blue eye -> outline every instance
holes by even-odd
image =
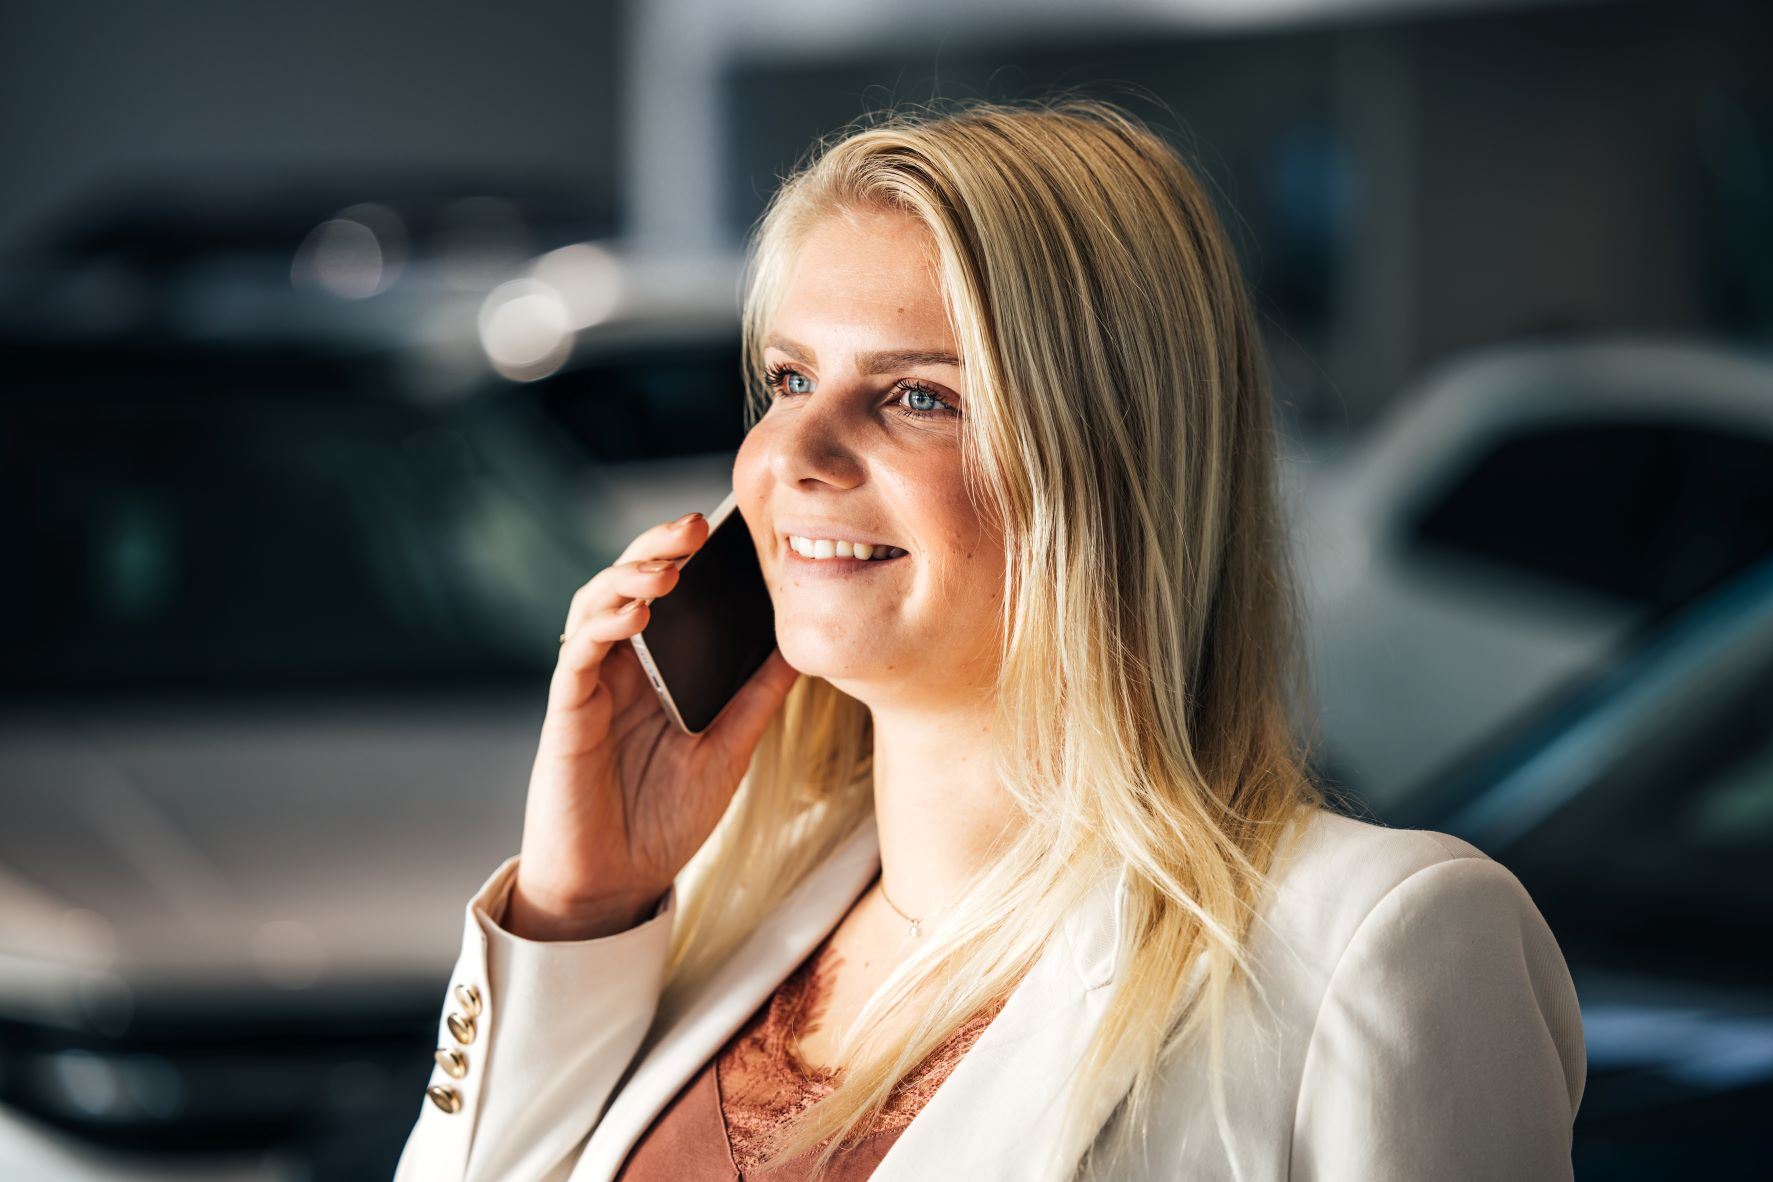
[[[960,412],[948,402],[935,390],[910,382],[901,382],[895,388],[905,401],[894,404],[900,414],[910,418],[958,417]]]
[[[766,387],[778,394],[805,394],[811,392],[811,380],[805,375],[784,365],[775,365],[767,368],[763,379]]]

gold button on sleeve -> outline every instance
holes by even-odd
[[[427,1096],[436,1107],[447,1114],[453,1114],[459,1111],[462,1103],[460,1095],[453,1089],[435,1084],[427,1089]]]
[[[457,1013],[450,1013],[446,1019],[446,1025],[452,1036],[464,1046],[472,1043],[476,1035],[476,1026],[473,1018]]]
[[[462,1079],[467,1073],[467,1061],[461,1053],[449,1048],[438,1048],[434,1053],[434,1058],[439,1068],[452,1079]]]
[[[454,987],[453,995],[462,1012],[467,1016],[471,1018],[479,1016],[482,1011],[482,1003],[480,993],[474,985],[468,984],[459,984]]]

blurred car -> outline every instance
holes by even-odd
[[[717,504],[730,492],[733,461],[744,434],[744,393],[739,314],[740,266],[735,256],[634,257],[605,244],[588,241],[535,258],[527,272],[490,293],[480,315],[481,339],[494,375],[486,379],[492,391],[532,402],[576,444],[586,469],[585,505],[623,537],[631,537],[660,520]]]
[[[63,254],[69,283],[0,313],[9,390],[0,404],[0,493],[24,523],[12,564],[31,573],[0,591],[17,629],[0,678],[0,794],[12,816],[0,841],[0,950],[0,1167],[44,1178],[387,1177],[429,1073],[436,998],[459,940],[461,900],[514,849],[559,625],[573,590],[646,526],[723,499],[742,428],[735,259],[631,257],[605,241],[580,241],[484,270],[475,286],[416,276],[410,256],[398,284],[349,296],[302,279],[303,255],[262,236],[220,249],[197,233],[160,248],[154,231],[100,235]],[[186,311],[109,324],[93,275],[109,274]]]
[[[1635,628],[1682,607],[1773,551],[1773,359],[1692,343],[1594,341],[1503,345],[1463,357],[1430,373],[1369,436],[1338,455],[1309,457],[1292,467],[1297,559],[1313,654],[1325,775],[1383,812],[1553,687],[1590,669]]]
[[[11,516],[0,610],[10,629],[0,673],[0,805],[0,1124],[62,1145],[136,1153],[292,1154],[321,1178],[386,1177],[423,1096],[438,999],[460,938],[462,900],[518,843],[522,804],[563,616],[574,588],[612,558],[617,538],[579,511],[581,459],[532,403],[513,397],[431,403],[392,396],[397,387],[367,359],[125,342],[71,346],[13,341],[0,346],[9,377],[0,405],[0,502]]]
[[[306,1163],[278,1152],[233,1154],[158,1155],[144,1160],[142,1155],[100,1150],[83,1141],[14,1114],[0,1106],[0,1178],[22,1182],[282,1182],[307,1182],[315,1176]]]
[[[71,202],[52,223],[30,236],[30,252],[6,258],[0,272],[0,324],[12,339],[98,343],[125,338],[228,348],[268,348],[372,355],[397,370],[401,384],[434,397],[458,396],[487,373],[476,320],[488,292],[524,271],[533,256],[608,233],[611,218],[578,188],[468,177],[364,174],[341,180],[292,177],[278,182],[222,177],[172,188],[110,187],[93,200]]]
[[[1579,681],[1556,689],[1532,711],[1383,816],[1391,824],[1436,828],[1466,838],[1512,869],[1532,895],[1560,942],[1576,983],[1586,1032],[1590,1076],[1575,1128],[1577,1177],[1593,1182],[1699,1177],[1726,1182],[1759,1182],[1773,1155],[1773,795],[1773,561],[1765,561],[1666,619],[1642,628]]]

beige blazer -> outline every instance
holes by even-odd
[[[1512,873],[1464,841],[1432,831],[1392,830],[1320,810],[1307,821],[1250,947],[1267,1002],[1239,1008],[1225,1035],[1226,1139],[1216,1130],[1204,1048],[1179,1055],[1162,1073],[1146,1156],[1117,1178],[1326,1182],[1520,1182],[1571,1178],[1570,1130],[1585,1084],[1584,1044],[1576,994],[1556,940]],[[436,1070],[397,1171],[397,1182],[608,1182],[655,1115],[838,922],[876,871],[879,852],[871,819],[796,889],[700,993],[652,1030],[676,902],[671,891],[652,920],[607,938],[565,943],[526,942],[498,927],[517,860],[504,864],[468,904],[463,947],[439,1030],[439,1048],[461,1056]],[[1056,1151],[1061,1090],[1103,1013],[1115,980],[1119,881],[1105,881],[1075,912],[954,1072],[896,1142],[873,1176],[883,1182],[1038,1182],[1084,1176]],[[1119,1096],[1096,1098],[1103,1120]]]

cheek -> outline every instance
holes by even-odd
[[[732,485],[742,507],[757,504],[762,493],[767,466],[767,460],[764,433],[768,429],[759,424],[746,434],[736,454],[732,474]]]
[[[774,543],[765,523],[770,496],[771,477],[764,435],[766,428],[759,426],[753,428],[743,439],[734,460],[732,471],[732,488],[736,499],[738,512],[745,518],[760,556],[768,555]]]
[[[960,578],[970,599],[981,611],[994,612],[1003,592],[1005,549],[1001,534],[991,526],[965,492],[957,472],[950,488],[951,494],[944,498],[943,510],[949,524],[949,536],[953,539],[954,559],[961,567]]]
[[[968,602],[997,598],[1001,590],[1004,557],[1001,539],[989,529],[965,491],[958,467],[922,471],[913,483],[915,502],[925,536],[931,539],[941,556],[937,573],[944,595],[964,595]]]
[[[907,486],[914,489],[924,517],[935,526],[956,558],[971,564],[986,559],[996,540],[987,535],[983,521],[966,491],[958,462],[945,462],[941,465],[927,467],[912,474]]]

